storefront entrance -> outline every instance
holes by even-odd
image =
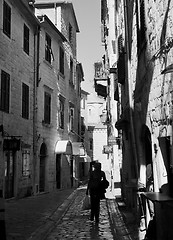
[[[14,166],[15,160],[15,152],[11,151],[7,151],[6,153],[5,151],[5,198],[10,198],[14,197],[14,174],[15,170]]]
[[[40,150],[40,171],[39,186],[39,192],[44,192],[45,190],[45,176],[46,166],[45,168],[46,163],[47,149],[46,144],[44,143],[42,143]]]
[[[59,189],[61,188],[61,154],[56,154],[56,188]]]

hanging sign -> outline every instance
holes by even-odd
[[[108,144],[111,145],[116,145],[117,144],[117,140],[116,137],[112,136],[111,135],[108,139]]]
[[[3,145],[3,149],[4,151],[7,150],[16,151],[20,150],[20,140],[15,138],[11,138],[13,139],[4,139]]]
[[[103,148],[103,153],[106,154],[113,153],[113,146],[111,145],[104,145]]]

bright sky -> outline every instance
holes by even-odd
[[[100,61],[102,59],[103,53],[104,48],[101,42],[101,0],[70,0],[73,4],[74,9],[76,16],[80,32],[78,33],[77,34],[77,58],[78,60],[82,65],[83,66],[85,82],[82,84],[82,88],[87,91],[91,90],[91,85],[93,85],[94,73],[94,62]]]

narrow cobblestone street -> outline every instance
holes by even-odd
[[[76,189],[73,189],[58,191],[37,196],[29,197],[24,199],[8,201],[6,203],[6,220],[7,240],[62,240],[71,239],[75,240],[79,239],[106,240],[136,240],[143,239],[138,237],[138,229],[135,224],[126,224],[117,204],[116,197],[112,195],[112,191],[107,191],[106,195],[107,199],[101,200],[100,207],[100,220],[98,224],[89,220],[90,214],[90,210],[82,210],[82,205],[86,190],[86,186],[82,186]]]
[[[118,206],[112,194],[108,192],[107,195],[108,198],[101,200],[100,207],[100,216],[99,223],[95,223],[94,221],[90,221],[90,210],[83,210],[82,207],[83,200],[85,196],[86,188],[78,189],[78,192],[65,213],[57,222],[54,229],[49,233],[45,240],[50,240],[73,239],[77,240],[78,239],[106,240],[139,240],[138,230],[135,224],[126,226],[126,223],[125,223],[121,213],[118,208]],[[52,219],[56,220],[56,212]]]
[[[69,239],[73,239],[77,240],[78,239],[82,240],[83,239],[93,239],[97,240],[98,239],[102,239],[109,240],[114,239],[111,229],[108,212],[106,204],[106,200],[101,200],[100,209],[100,221],[97,225],[96,223],[89,220],[90,212],[90,210],[82,210],[82,203],[85,193],[84,189],[83,191],[81,190],[79,194],[72,203],[65,215],[63,217],[57,224],[56,228],[52,231],[46,239],[47,240],[54,240]]]

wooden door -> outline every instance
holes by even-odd
[[[61,154],[57,154],[56,157],[56,188],[59,189],[61,188]]]
[[[5,153],[5,198],[10,198],[14,197],[14,161],[15,153],[11,151],[9,151]]]

